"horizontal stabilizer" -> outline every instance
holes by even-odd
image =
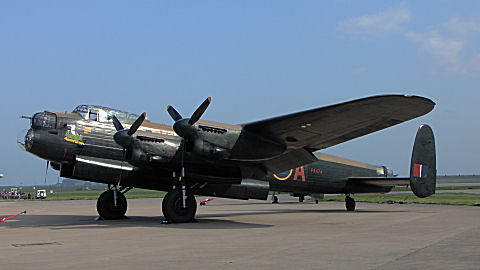
[[[382,187],[391,187],[406,186],[410,185],[410,178],[398,177],[351,177],[347,179],[349,180],[347,181],[353,181],[360,184],[370,185]]]

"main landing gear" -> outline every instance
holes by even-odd
[[[355,209],[356,204],[355,200],[351,197],[350,196],[348,193],[345,198],[346,207],[347,211],[354,211]]]
[[[199,183],[194,184],[189,187],[187,187],[184,175],[185,175],[183,166],[181,170],[181,175],[178,179],[175,172],[173,172],[173,178],[174,182],[173,189],[168,192],[165,196],[162,202],[162,210],[167,223],[171,222],[176,223],[181,223],[190,222],[194,221],[195,213],[196,215],[197,207],[196,200],[193,194],[197,188],[203,188],[206,184],[199,185]]]
[[[193,221],[197,210],[197,206],[195,198],[193,195],[185,195],[185,201],[181,190],[172,190],[167,193],[162,202],[162,210],[165,217],[168,221],[175,223],[181,223]]]
[[[97,211],[101,218],[107,220],[111,220],[120,219],[124,218],[127,210],[127,201],[124,195],[131,188],[123,188],[113,187],[113,188],[109,186],[109,189],[101,194],[97,201]]]

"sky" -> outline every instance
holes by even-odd
[[[202,119],[238,124],[379,94],[410,94],[428,97],[438,104],[431,113],[400,125],[326,149],[324,152],[377,165],[386,165],[402,176],[408,175],[411,152],[416,131],[420,125],[426,123],[432,126],[436,137],[438,174],[479,174],[480,135],[478,102],[480,98],[480,1],[463,1],[286,1],[0,1],[0,88],[1,94],[0,173],[4,174],[0,185],[19,185],[44,184],[45,161],[21,150],[16,144],[17,135],[29,127],[29,122],[18,117],[45,110],[70,111],[80,104],[97,104],[140,113],[145,111],[150,121],[172,124],[165,107],[171,103],[182,115],[190,115],[206,97],[211,96],[212,102]],[[58,171],[48,170],[47,184],[58,182]]]

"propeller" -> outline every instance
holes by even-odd
[[[182,119],[182,116],[170,105],[167,106],[167,111],[170,115],[175,121],[178,121]]]
[[[191,125],[195,124],[200,118],[206,110],[211,102],[211,97],[208,97],[197,109],[192,115],[188,122]]]
[[[136,132],[141,125],[145,119],[146,117],[146,113],[144,112],[137,118],[130,128],[127,133],[131,136],[132,135]]]
[[[175,122],[173,126],[174,131],[181,137],[186,140],[192,139],[195,132],[195,128],[193,126],[201,117],[204,113],[208,107],[211,102],[211,97],[208,97],[195,111],[190,118],[184,118],[170,105],[167,106],[167,111]]]
[[[116,193],[120,185],[122,177],[123,168],[123,164],[126,158],[126,149],[131,147],[133,143],[133,138],[132,136],[138,129],[144,121],[146,117],[146,113],[145,112],[140,115],[130,127],[129,129],[125,129],[121,123],[115,115],[113,115],[112,119],[114,126],[117,131],[114,135],[114,139],[116,143],[123,147],[122,156],[121,167],[119,179],[116,190],[114,190],[114,203],[115,207],[117,206]]]
[[[208,97],[195,111],[190,118],[184,118],[170,105],[167,106],[167,111],[175,122],[173,126],[174,131],[182,138],[181,162],[180,166],[181,166],[179,182],[181,186],[183,208],[186,208],[187,185],[185,183],[185,168],[184,163],[186,146],[185,145],[186,141],[193,140],[195,136],[196,130],[193,125],[199,120],[206,110],[211,102],[211,97]]]
[[[124,129],[123,125],[121,123],[115,115],[112,118],[113,123],[116,130],[119,131]]]
[[[116,143],[124,147],[125,148],[123,149],[128,148],[132,145],[133,139],[132,135],[136,132],[146,118],[146,113],[144,112],[139,116],[131,126],[129,129],[125,129],[121,123],[116,116],[113,116],[112,119],[114,125],[117,131],[114,135],[114,139]]]
[[[48,168],[50,163],[50,162],[51,161],[47,160],[45,174],[44,181],[44,185],[46,185],[47,179]]]

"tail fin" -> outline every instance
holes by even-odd
[[[417,132],[412,153],[410,173],[410,185],[412,190],[415,195],[421,198],[427,197],[435,193],[436,183],[436,155],[434,135],[430,126],[426,125],[422,125]]]

